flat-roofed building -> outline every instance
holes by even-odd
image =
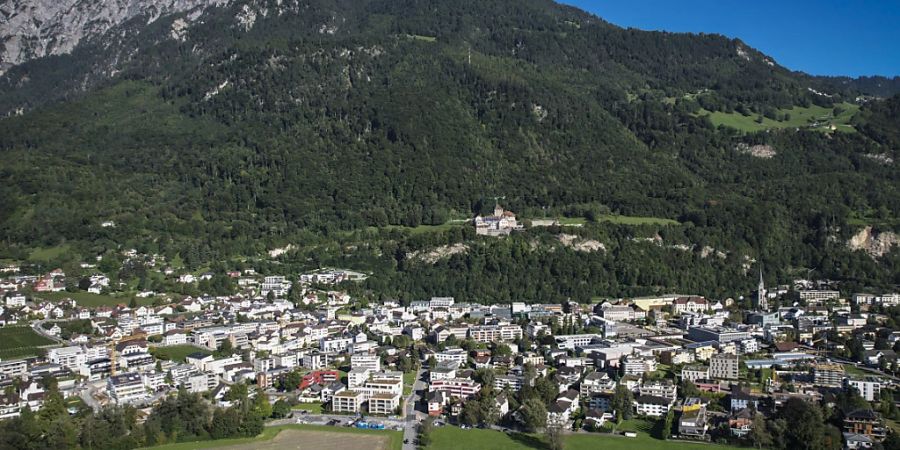
[[[371,414],[387,415],[394,414],[399,407],[400,403],[400,394],[378,393],[369,397],[368,404],[368,412]]]
[[[695,327],[690,327],[688,331],[688,338],[696,342],[713,341],[723,343],[748,339],[752,337],[750,332],[724,327],[704,327],[699,326]]]
[[[714,379],[739,379],[739,358],[737,355],[720,353],[712,356],[710,359],[710,377]]]
[[[428,389],[431,391],[442,391],[453,397],[462,398],[468,398],[477,394],[481,389],[481,384],[469,379],[463,378],[455,378],[453,379],[439,380],[432,382]]]
[[[584,347],[591,344],[595,339],[597,340],[601,339],[601,336],[596,334],[579,334],[577,335],[560,335],[554,336],[557,343],[557,347],[562,350],[574,350],[579,347]]]
[[[358,354],[351,355],[351,367],[354,369],[359,368],[368,369],[374,372],[381,371],[381,361],[379,356],[375,354]]]
[[[845,374],[843,366],[839,364],[831,363],[821,363],[813,365],[814,384],[826,387],[842,387]]]
[[[361,392],[350,390],[345,390],[335,394],[332,398],[332,410],[335,412],[344,412],[355,413],[360,412],[362,406],[365,401],[365,394]]]
[[[111,377],[107,381],[107,388],[111,399],[118,405],[125,405],[140,402],[148,398],[147,392],[140,374],[136,373],[128,373]]]
[[[524,333],[520,325],[507,324],[509,325],[492,325],[474,326],[469,329],[469,335],[474,341],[488,343],[498,341],[510,341],[521,338]]]
[[[705,366],[685,366],[682,370],[682,379],[687,381],[694,382],[698,380],[710,378],[710,374],[709,367]]]
[[[5,379],[11,379],[24,376],[27,371],[27,362],[23,359],[18,360],[0,361],[0,380]]]
[[[845,379],[845,387],[856,389],[862,397],[871,402],[878,399],[881,391],[882,384],[881,380],[875,377],[867,377],[863,379]]]

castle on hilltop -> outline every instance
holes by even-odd
[[[522,225],[518,224],[515,214],[513,212],[504,210],[498,203],[494,208],[493,215],[487,216],[483,216],[479,215],[475,217],[474,222],[477,235],[496,236],[504,236],[508,235],[513,231],[523,229]]]

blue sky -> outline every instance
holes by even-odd
[[[736,1],[732,0],[562,0],[562,2],[581,8],[619,26],[651,30],[717,33],[737,38],[773,57],[779,63],[787,68],[817,75],[873,75],[900,76],[900,0],[779,0]]]

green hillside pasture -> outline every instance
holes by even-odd
[[[129,305],[133,297],[124,295],[120,296],[116,296],[83,292],[51,292],[49,293],[36,293],[35,297],[44,299],[55,302],[70,298],[76,301],[78,306],[92,308],[102,306],[106,306],[113,307],[119,304]],[[135,298],[139,305],[149,305],[153,303],[154,298]]]
[[[31,251],[29,255],[29,260],[37,262],[48,262],[56,259],[70,251],[70,246],[66,245],[60,245],[60,246],[41,248],[36,248]]]
[[[850,120],[859,109],[858,105],[846,103],[838,105],[843,109],[838,116],[833,116],[833,109],[814,105],[805,108],[799,107],[778,110],[782,113],[790,114],[790,120],[780,121],[764,118],[761,124],[757,122],[757,115],[745,116],[737,112],[727,113],[719,111],[713,112],[702,110],[699,115],[708,115],[713,124],[717,126],[722,125],[747,132],[763,131],[767,129],[782,128],[810,127],[816,130],[828,131],[833,124],[836,131],[854,132],[856,130],[849,124]],[[810,126],[814,123],[818,123],[814,128]]]

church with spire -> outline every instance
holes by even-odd
[[[767,311],[768,309],[767,291],[766,290],[762,270],[760,265],[759,274],[759,281],[756,298],[756,309],[763,311]]]

